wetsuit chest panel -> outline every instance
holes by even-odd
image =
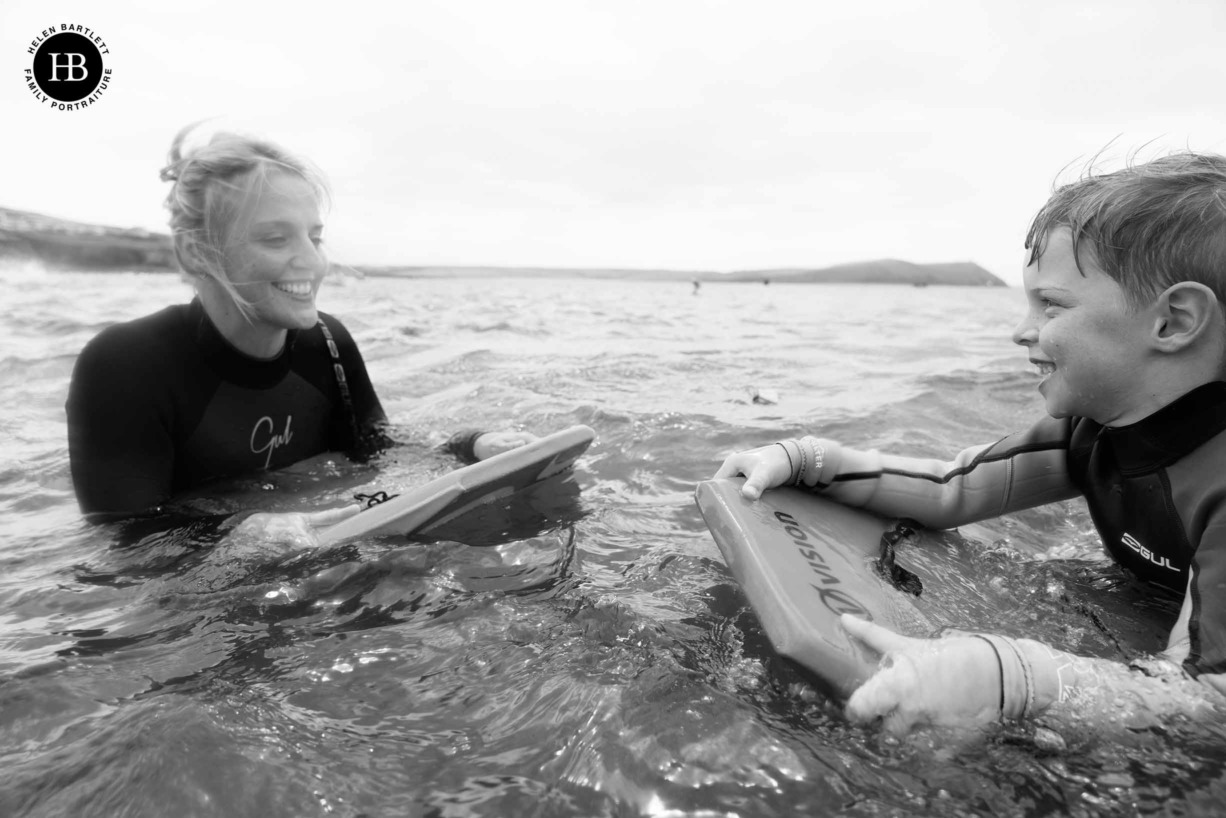
[[[1114,559],[1138,577],[1180,593],[1186,588],[1190,561],[1192,554],[1170,497],[1169,487],[1162,471],[1125,478],[1116,473],[1090,480],[1086,497],[1093,519],[1106,547]],[[1096,457],[1091,459],[1091,468],[1101,465]]]
[[[328,425],[332,409],[329,399],[296,373],[291,373],[272,389],[253,389],[221,381],[194,428],[190,430],[176,453],[176,484],[192,485],[209,479],[284,467],[328,449]]]

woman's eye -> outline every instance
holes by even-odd
[[[266,236],[261,239],[261,243],[262,243],[268,246],[281,246],[285,244],[287,238],[277,235],[279,236]]]

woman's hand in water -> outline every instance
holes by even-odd
[[[746,478],[741,490],[742,495],[748,499],[757,500],[765,490],[788,484],[793,478],[793,463],[783,445],[772,444],[768,446],[736,453],[727,458],[713,477],[717,478],[734,477],[743,474]]]
[[[949,636],[937,639],[917,639],[901,635],[868,621],[846,614],[840,618],[845,631],[883,656],[879,670],[853,693],[846,706],[847,715],[854,722],[867,723],[881,717],[885,731],[898,735],[904,734],[916,725],[958,728],[980,727],[996,722],[1001,718],[1002,683],[1000,665],[989,643],[977,636]]]
[[[478,461],[484,460],[490,457],[528,444],[538,439],[536,435],[528,432],[518,431],[506,431],[504,432],[485,432],[478,437],[473,444],[473,452]]]
[[[357,514],[362,509],[357,504],[325,511],[310,513],[256,513],[247,518],[235,528],[230,536],[236,540],[273,545],[289,546],[293,548],[309,548],[319,545],[319,531]]]

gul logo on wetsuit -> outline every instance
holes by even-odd
[[[270,466],[273,455],[276,449],[289,443],[293,437],[293,433],[291,429],[292,415],[287,415],[283,432],[279,433],[275,432],[275,424],[272,418],[268,416],[261,417],[254,425],[250,439],[250,448],[253,453],[266,455],[263,467],[266,471]]]
[[[823,604],[835,615],[847,613],[869,620],[873,619],[871,613],[844,589],[841,582],[818,551],[814,548],[812,539],[797,520],[786,512],[776,511],[773,516],[783,525],[783,530],[792,540],[801,556],[818,579],[817,583],[811,582],[810,586],[817,592]]]
[[[1145,560],[1156,566],[1177,572],[1180,570],[1172,565],[1168,557],[1158,555],[1148,548],[1143,545],[1135,538],[1126,532],[1122,536],[1121,540],[1124,545]]]
[[[113,70],[105,66],[104,57],[111,53],[105,41],[90,28],[76,24],[62,23],[42,30],[31,40],[27,52],[33,56],[32,66],[25,69],[25,83],[37,100],[51,108],[59,110],[77,110],[94,104],[109,86]]]

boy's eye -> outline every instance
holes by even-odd
[[[286,236],[276,235],[261,237],[260,242],[269,246],[280,246],[284,244],[286,240]]]

